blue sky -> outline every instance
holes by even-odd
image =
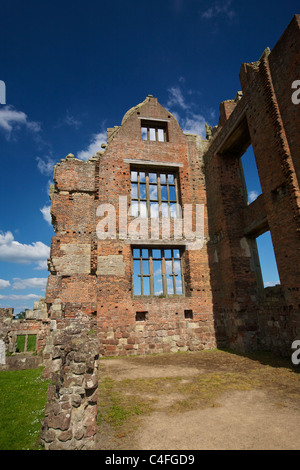
[[[106,128],[120,125],[123,116],[128,109],[142,101],[150,94],[177,117],[183,130],[205,135],[204,128],[205,122],[215,126],[218,121],[220,102],[234,97],[241,88],[238,75],[242,63],[256,61],[267,46],[272,49],[296,12],[300,14],[298,2],[289,0],[284,2],[221,0],[217,1],[183,0],[122,1],[34,0],[1,1],[0,60],[0,79],[6,83],[6,105],[0,105],[1,210],[0,215],[0,306],[14,306],[16,313],[25,308],[32,308],[33,301],[43,295],[47,274],[46,264],[53,230],[49,223],[49,186],[52,181],[53,165],[70,152],[83,160],[94,154],[105,140]],[[267,282],[276,282],[270,273]]]

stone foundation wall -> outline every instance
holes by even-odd
[[[152,322],[147,319],[130,324],[104,326],[99,329],[100,349],[100,354],[107,356],[139,355],[155,353],[158,354],[163,353],[192,351],[206,349],[210,349],[216,347],[213,325],[204,314],[201,321],[188,320],[183,320],[171,321],[163,323],[156,323]]]
[[[45,417],[42,422],[41,442],[46,450],[84,450],[93,449],[97,430],[98,367],[99,344],[96,333],[96,326],[94,320],[81,312],[77,312],[73,318],[53,318],[54,313],[52,311],[51,330],[45,350],[44,357],[45,370],[44,374],[50,381],[45,412]],[[59,311],[59,304],[56,303],[55,316]]]

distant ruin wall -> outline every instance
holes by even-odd
[[[34,303],[33,310],[26,310],[26,319],[18,319],[14,317],[14,308],[0,308],[0,339],[3,343],[2,348],[2,354],[3,358],[0,364],[0,370],[15,370],[36,368],[41,366],[43,361],[42,352],[45,345],[47,333],[49,326],[46,303],[41,299]],[[23,336],[25,340],[25,347],[22,352],[18,352],[17,348],[18,336]],[[27,350],[28,339],[31,335],[35,336],[35,348],[32,350]]]

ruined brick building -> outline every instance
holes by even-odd
[[[96,318],[101,355],[138,354],[229,346],[241,350],[261,348],[284,353],[290,350],[292,340],[300,336],[300,269],[299,258],[300,238],[299,200],[300,154],[300,106],[292,103],[292,83],[300,77],[300,16],[296,15],[272,52],[266,50],[258,62],[242,65],[240,75],[242,90],[235,99],[221,103],[219,123],[216,129],[207,129],[207,140],[196,135],[184,134],[175,118],[150,95],[126,113],[120,125],[107,130],[107,146],[85,162],[68,155],[55,166],[51,198],[51,213],[56,234],[52,239],[46,300],[50,314],[54,318],[58,301],[65,317],[72,317],[78,310]],[[269,229],[271,233],[281,284],[273,288],[263,289],[255,238]],[[253,147],[263,193],[251,204],[247,204],[240,159],[251,143]],[[199,238],[191,244],[185,232],[182,237],[176,236],[176,224],[180,218],[180,207],[185,214],[192,213],[194,234],[197,209],[203,224]],[[169,220],[169,229],[164,225]]]
[[[4,311],[0,313],[0,339],[4,347],[13,353],[18,336],[37,335],[37,352],[43,351],[45,375],[51,378],[41,437],[46,449],[93,449],[97,429],[98,357],[103,356],[196,350],[217,347],[229,347],[239,351],[266,350],[290,356],[292,341],[300,338],[300,191],[300,15],[296,15],[272,51],[267,49],[257,62],[242,65],[240,73],[242,92],[238,92],[235,99],[221,103],[219,123],[214,129],[207,128],[207,138],[183,133],[175,118],[151,95],[126,113],[120,125],[107,130],[107,146],[84,163],[70,154],[54,167],[54,184],[50,191],[52,220],[56,235],[52,238],[46,298],[29,313],[30,317],[16,324]],[[281,285],[267,288],[263,287],[256,238],[267,231],[271,233]],[[248,204],[241,159],[251,144],[254,151],[262,192],[254,202]]]

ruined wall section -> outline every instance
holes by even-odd
[[[272,51],[272,53],[269,57],[269,63],[270,73],[272,77],[272,84],[276,97],[281,119],[285,130],[285,134],[289,147],[292,160],[295,167],[298,181],[300,181],[300,159],[296,157],[299,155],[299,136],[300,120],[299,105],[293,104],[291,98],[292,93],[296,91],[292,86],[293,82],[300,79],[300,14],[295,16]]]
[[[107,355],[137,354],[208,348],[215,345],[211,295],[206,247],[200,250],[186,250],[184,255],[185,277],[185,296],[164,298],[154,297],[133,297],[133,266],[131,248],[138,240],[119,239],[107,240],[98,243],[98,325],[102,354]],[[127,210],[129,210],[131,198],[130,173],[131,168],[142,165],[149,170],[163,168],[179,169],[181,205],[198,203],[206,206],[205,186],[201,158],[203,151],[201,137],[185,136],[174,117],[158,103],[156,98],[148,96],[145,101],[125,114],[121,125],[110,140],[101,159],[99,183],[99,201],[109,203],[119,208],[119,197],[127,198]],[[141,137],[141,119],[160,120],[168,123],[168,142],[144,141]],[[191,311],[193,318],[185,319],[185,311]],[[136,319],[139,313],[144,313],[145,321]],[[160,240],[160,246],[167,246],[167,240]],[[152,241],[146,241],[143,246],[151,246]]]
[[[33,310],[27,310],[25,319],[17,319],[13,316],[14,308],[0,308],[0,339],[3,343],[4,349],[4,360],[2,363],[1,369],[13,370],[18,369],[34,368],[42,365],[42,353],[45,346],[49,327],[49,323],[46,305],[43,298],[38,301],[34,302]],[[25,340],[24,349],[26,351],[21,353],[17,351],[17,340],[18,336],[24,336]],[[36,336],[35,349],[27,352],[27,343],[30,335]]]
[[[78,160],[71,154],[57,164],[54,171],[54,186],[51,191],[51,214],[56,235],[52,238],[46,301],[49,307],[59,300],[62,304],[65,317],[72,317],[79,310],[88,314],[97,314],[101,354],[110,355],[139,354],[215,347],[215,338],[206,243],[208,233],[206,203],[206,192],[202,156],[207,142],[195,135],[184,135],[175,118],[157,102],[156,98],[149,96],[146,100],[126,113],[120,126],[108,130],[108,143],[104,152],[100,152],[85,162]],[[149,169],[178,170],[180,185],[180,201],[182,205],[190,204],[195,214],[195,204],[202,204],[204,208],[204,223],[205,229],[204,246],[196,250],[184,250],[185,295],[167,298],[151,297],[133,297],[133,278],[132,245],[137,242],[150,247],[152,242],[128,239],[128,232],[120,236],[119,215],[121,208],[120,198],[126,198],[125,212],[129,210],[131,199],[130,169],[137,165]],[[100,240],[96,230],[101,217],[96,210],[106,204],[116,210],[116,237]],[[168,138],[166,142],[143,141],[141,137],[141,119],[148,119],[168,124]],[[167,239],[154,242],[162,247],[178,244]],[[128,225],[134,219],[128,214]],[[183,239],[179,247],[184,247],[186,243]],[[151,236],[151,224],[149,223],[149,239]],[[140,321],[140,313],[144,314],[144,320]]]
[[[299,252],[299,185],[296,168],[299,163],[299,137],[294,130],[293,119],[298,123],[299,111],[291,100],[291,85],[294,74],[300,75],[298,56],[299,32],[299,17],[296,17],[276,46],[274,54],[266,51],[258,62],[243,65],[240,73],[243,95],[227,118],[219,128],[205,156],[209,210],[211,268],[215,314],[220,338],[229,345],[238,349],[265,348],[289,355],[292,341],[299,336]],[[255,250],[254,239],[266,230],[271,232],[281,285],[276,287],[264,289],[261,283]],[[243,183],[239,169],[239,158],[251,142],[253,147],[263,194],[250,205],[245,205]],[[282,80],[278,69],[285,69],[286,81]]]
[[[96,311],[97,294],[96,289],[96,249],[97,243],[95,229],[96,223],[95,219],[97,192],[97,170],[99,166],[99,154],[86,162],[76,159],[70,154],[56,165],[54,171],[54,186],[51,192],[51,211],[54,228],[56,233],[51,242],[51,257],[49,261],[49,268],[50,274],[48,280],[46,301],[50,306],[57,297],[64,303],[66,316],[73,315],[79,307],[88,313]]]
[[[218,150],[226,138],[233,133],[235,128],[240,121],[245,109],[245,97],[241,100],[234,103],[228,118],[223,127],[219,126],[217,133],[211,142],[208,151],[205,156],[210,239],[208,244],[210,257],[211,281],[215,316],[217,343],[220,347],[228,346],[243,350],[257,347],[257,321],[256,310],[250,307],[257,299],[257,282],[251,260],[250,250],[244,234],[244,212],[245,204],[238,158],[232,148],[224,155],[219,155]]]

